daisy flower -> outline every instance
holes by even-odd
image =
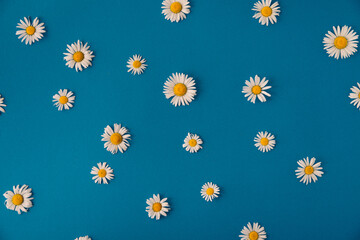
[[[2,195],[6,198],[5,203],[7,208],[18,212],[18,214],[21,214],[21,210],[23,212],[27,212],[27,210],[33,206],[31,201],[33,198],[31,197],[32,193],[32,189],[30,188],[26,185],[21,186],[21,188],[18,184],[17,187],[13,186],[13,191],[7,191]]]
[[[57,109],[60,111],[62,111],[64,107],[64,109],[68,110],[73,107],[74,99],[75,101],[75,96],[73,96],[73,92],[66,89],[62,90],[60,88],[57,95],[56,93],[53,97],[53,101],[55,106],[59,108]]]
[[[6,107],[6,105],[4,103],[4,98],[1,97],[1,93],[0,95],[0,112],[1,112],[5,113],[5,109],[2,107]]]
[[[70,45],[67,45],[67,53],[64,53],[65,57],[63,59],[67,61],[66,64],[69,68],[74,68],[75,66],[76,71],[81,71],[89,66],[93,66],[91,62],[94,57],[93,53],[94,52],[89,50],[90,46],[88,46],[88,43],[83,44],[79,39],[77,43],[75,42]]]
[[[104,134],[102,134],[102,141],[105,141],[104,145],[104,149],[105,148],[113,154],[117,153],[119,149],[121,153],[125,152],[130,145],[128,141],[129,139],[130,141],[130,134],[128,134],[129,130],[124,127],[121,127],[121,124],[114,124],[114,131],[108,124],[104,130]]]
[[[252,102],[254,104],[257,97],[261,102],[265,102],[266,100],[265,95],[269,97],[271,96],[268,92],[264,91],[271,88],[271,86],[266,86],[268,82],[265,77],[260,81],[260,78],[257,74],[255,77],[255,81],[252,77],[250,77],[250,81],[246,80],[245,82],[246,86],[243,86],[243,90],[242,93],[245,93],[245,97],[249,97],[248,98],[247,100]]]
[[[197,151],[203,147],[201,145],[203,142],[197,134],[193,134],[189,133],[188,134],[184,140],[183,148],[184,148],[191,153],[197,152]]]
[[[165,15],[165,19],[174,22],[174,21],[178,22],[181,20],[186,19],[186,14],[190,14],[190,8],[189,1],[187,0],[164,0],[162,3],[162,7],[163,9],[161,13]]]
[[[22,29],[17,31],[16,30],[16,35],[19,35],[19,40],[20,38],[22,43],[25,39],[25,45],[29,44],[30,45],[36,41],[38,41],[43,38],[43,34],[47,31],[45,31],[44,23],[39,23],[39,21],[37,17],[34,19],[32,23],[31,22],[30,17],[28,18],[24,17],[24,21],[20,19],[20,23],[18,23],[17,28]]]
[[[95,183],[102,184],[100,183],[108,184],[108,179],[109,181],[112,180],[114,178],[113,169],[109,167],[107,163],[106,162],[102,163],[101,162],[96,165],[99,167],[92,167],[91,174],[96,175],[91,179],[95,180]]]
[[[258,19],[260,24],[265,25],[265,23],[268,27],[269,21],[273,24],[277,22],[277,20],[276,16],[279,16],[280,10],[280,8],[278,2],[274,2],[272,5],[272,0],[263,0],[255,3],[253,9],[256,13],[254,14],[253,18]]]
[[[74,239],[77,240],[90,240],[92,239],[88,236],[83,236],[85,237],[81,237]]]
[[[263,240],[267,238],[266,235],[266,233],[264,227],[262,227],[257,223],[252,223],[254,224],[248,223],[247,226],[248,227],[244,226],[241,232],[242,234],[238,236],[242,239],[240,240]]]
[[[161,215],[163,216],[167,216],[167,214],[165,213],[169,212],[170,208],[169,204],[166,202],[167,198],[165,198],[161,199],[159,194],[155,195],[156,194],[153,194],[153,198],[150,198],[146,200],[146,202],[148,205],[146,208],[146,212],[148,212],[148,216],[153,219],[155,216],[157,221],[158,220],[159,220]]]
[[[171,101],[172,104],[176,106],[185,105],[189,105],[189,103],[193,101],[196,94],[196,91],[195,82],[192,77],[187,77],[189,76],[182,73],[173,73],[171,77],[170,75],[164,85],[164,93],[167,99],[173,97]]]
[[[351,89],[352,93],[349,94],[349,98],[352,99],[354,99],[349,103],[352,104],[358,108],[359,110],[360,108],[360,84],[358,83],[357,82],[358,87],[354,86]],[[0,107],[1,105],[1,98],[0,100]],[[1,111],[1,107],[0,109]]]
[[[207,201],[211,201],[215,198],[217,198],[220,193],[220,189],[217,185],[212,183],[213,182],[206,182],[202,187],[201,191],[200,191],[202,198],[203,198]]]
[[[299,166],[297,170],[295,170],[297,178],[301,178],[300,182],[302,182],[306,184],[311,183],[311,181],[315,182],[317,181],[317,177],[321,177],[323,173],[321,170],[324,168],[320,167],[321,163],[321,162],[314,164],[316,160],[313,156],[309,162],[309,158],[307,157],[302,160],[300,160],[297,162],[300,167]]]
[[[259,132],[254,139],[255,143],[255,147],[258,147],[258,150],[264,152],[266,151],[267,152],[273,149],[275,145],[276,141],[273,139],[276,138],[272,134],[265,131],[265,133],[263,132]]]
[[[133,55],[133,57],[130,57],[127,63],[128,64],[127,67],[129,68],[128,71],[135,75],[136,74],[141,75],[146,68],[148,66],[145,64],[146,60],[139,55]]]
[[[350,57],[352,55],[357,51],[357,46],[358,41],[357,40],[359,36],[351,29],[352,28],[345,25],[341,29],[339,25],[338,27],[333,26],[333,32],[329,31],[328,32],[325,36],[323,40],[324,45],[324,49],[328,52],[329,57],[333,57],[337,59],[339,59],[340,55],[341,59]]]

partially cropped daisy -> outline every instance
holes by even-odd
[[[360,85],[358,82],[357,85],[359,87],[353,86],[351,89],[352,93],[349,94],[349,98],[353,100],[349,103],[352,104],[358,108],[359,110],[360,108]],[[1,98],[0,100],[0,107],[1,105]],[[1,111],[1,107],[0,109]]]
[[[337,59],[339,59],[339,55],[340,56],[342,60],[343,58],[347,58],[354,54],[357,50],[358,44],[357,46],[358,41],[357,40],[359,36],[356,33],[356,32],[346,25],[341,28],[338,25],[337,28],[333,25],[333,32],[329,31],[328,32],[325,36],[323,40],[324,45],[324,49],[326,50],[329,55],[329,57],[333,57]]]
[[[5,109],[2,107],[6,107],[6,105],[4,103],[4,98],[1,97],[1,93],[0,95],[0,112],[1,112],[5,113]]]
[[[187,0],[164,0],[162,3],[163,7],[162,14],[164,14],[166,20],[170,20],[172,22],[176,21],[177,22],[186,18],[186,14],[190,14],[190,8],[189,1]]]
[[[203,185],[201,190],[200,192],[202,197],[207,201],[211,201],[215,198],[217,198],[220,193],[220,189],[217,185],[212,183],[213,182],[208,182]]]
[[[70,68],[74,68],[75,66],[76,71],[81,71],[92,65],[91,61],[95,56],[93,55],[93,51],[89,50],[90,46],[88,46],[88,43],[83,44],[79,39],[78,42],[75,42],[70,45],[67,45],[67,52],[63,54],[65,55],[64,60],[67,60],[66,65]]]
[[[264,227],[262,227],[257,223],[252,223],[254,224],[248,223],[247,226],[248,227],[244,226],[241,232],[242,234],[238,236],[242,239],[240,240],[263,240],[267,238],[266,235],[266,233]]]
[[[133,57],[130,57],[130,58],[127,63],[128,64],[127,67],[129,68],[128,71],[135,75],[136,74],[141,75],[146,68],[148,66],[145,64],[146,60],[139,55],[133,55]]]
[[[61,88],[58,92],[58,94],[55,94],[53,97],[53,101],[55,106],[59,108],[57,109],[60,111],[62,111],[64,107],[64,109],[68,110],[73,107],[73,105],[75,98],[72,91],[68,91],[67,89],[61,90]]]
[[[121,124],[114,124],[114,130],[108,125],[104,130],[104,134],[102,134],[102,141],[105,141],[104,145],[104,149],[105,148],[113,154],[117,153],[119,149],[121,153],[125,152],[130,145],[128,141],[129,139],[130,141],[130,136],[129,131],[125,127],[121,127]]]
[[[256,74],[255,79],[255,80],[251,77],[250,76],[250,81],[246,80],[245,82],[246,86],[243,87],[243,89],[242,93],[245,93],[245,97],[249,98],[247,100],[252,102],[254,104],[257,97],[261,102],[265,102],[266,100],[265,96],[271,97],[269,96],[271,96],[268,92],[264,91],[271,88],[271,86],[267,86],[268,80],[267,81],[265,77],[260,81],[260,77]]]
[[[302,160],[300,160],[297,162],[299,166],[297,170],[295,170],[297,178],[301,178],[300,182],[302,182],[306,184],[317,181],[317,177],[321,177],[323,173],[321,170],[324,168],[320,167],[321,166],[321,162],[319,162],[315,164],[316,159],[313,157],[309,162],[309,157],[307,157]]]
[[[146,212],[148,212],[148,216],[153,219],[155,216],[157,221],[158,220],[159,220],[161,215],[163,216],[167,216],[167,214],[165,213],[169,212],[170,208],[169,204],[165,201],[167,201],[167,198],[165,198],[161,199],[159,194],[155,195],[156,194],[153,194],[153,198],[150,198],[146,200],[146,202],[148,205],[146,208]]]
[[[107,163],[105,162],[101,163],[101,162],[97,164],[98,168],[94,166],[91,171],[91,175],[92,173],[94,175],[92,179],[95,180],[95,183],[101,184],[103,184],[101,183],[108,184],[108,179],[109,181],[112,180],[114,178],[113,169],[109,167]]]
[[[189,76],[182,73],[173,73],[171,77],[170,75],[164,85],[164,93],[167,99],[173,97],[171,101],[172,104],[176,106],[185,105],[189,105],[189,103],[193,101],[196,94],[196,91],[195,82],[192,77],[187,77]]]
[[[79,237],[74,240],[90,240],[92,239],[88,236],[83,236],[85,237]]]
[[[30,17],[28,18],[24,17],[24,21],[20,19],[20,23],[18,23],[17,28],[22,29],[17,31],[16,30],[16,35],[19,35],[19,40],[20,38],[22,43],[25,39],[25,44],[29,44],[30,45],[36,41],[38,41],[42,39],[43,35],[46,31],[45,30],[44,23],[39,23],[39,21],[37,17],[34,19],[32,23],[31,22]]]
[[[259,132],[255,138],[254,141],[255,141],[255,145],[258,149],[258,150],[263,152],[267,152],[273,149],[276,143],[274,135],[266,131],[264,132]]]
[[[27,210],[33,206],[31,200],[34,199],[30,196],[32,196],[32,189],[30,188],[26,185],[21,186],[21,188],[18,184],[17,187],[13,186],[13,191],[8,191],[3,194],[6,199],[5,202],[7,208],[18,212],[18,214],[21,214],[21,212],[27,212]]]
[[[265,23],[268,27],[269,21],[273,24],[277,22],[277,20],[276,16],[279,16],[280,10],[280,8],[278,2],[274,2],[272,5],[272,0],[263,0],[255,3],[253,9],[256,13],[254,14],[253,18],[258,19],[260,24],[265,25]]]
[[[197,152],[197,151],[203,147],[201,145],[203,142],[197,134],[193,134],[189,133],[188,134],[184,140],[183,148],[184,148],[191,153]]]

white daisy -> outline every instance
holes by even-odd
[[[88,46],[88,43],[83,44],[79,39],[77,43],[75,42],[70,45],[67,45],[67,53],[64,53],[65,57],[63,59],[67,61],[66,64],[69,68],[74,68],[75,66],[76,71],[80,70],[81,71],[89,66],[93,66],[91,62],[94,57],[93,53],[94,52],[89,50],[90,46]]]
[[[0,95],[0,112],[1,112],[5,113],[5,109],[2,107],[6,107],[6,105],[4,103],[4,98],[1,97],[1,93]]]
[[[242,93],[245,93],[245,97],[249,97],[248,98],[247,100],[252,102],[254,104],[257,97],[261,102],[265,102],[266,100],[265,95],[269,97],[271,96],[268,92],[264,91],[271,88],[271,86],[266,86],[268,82],[265,77],[260,81],[260,78],[257,74],[255,77],[255,81],[252,77],[250,77],[250,81],[246,80],[245,82],[246,86],[243,86],[243,90]]]
[[[195,94],[196,96],[196,91],[195,82],[192,77],[187,77],[189,76],[182,73],[173,73],[171,77],[170,75],[164,85],[164,93],[167,99],[173,97],[171,101],[172,104],[176,106],[185,105],[189,105],[194,99]]]
[[[299,166],[297,170],[295,170],[297,178],[301,178],[300,182],[302,182],[306,184],[317,181],[317,177],[321,177],[323,173],[321,170],[324,168],[320,167],[321,163],[321,162],[314,164],[316,160],[313,156],[309,162],[309,158],[307,157],[302,160],[300,160],[297,162],[300,167]]]
[[[253,9],[256,13],[254,14],[253,18],[258,19],[260,24],[265,25],[265,23],[268,27],[269,21],[273,24],[277,22],[277,20],[276,16],[279,16],[280,10],[280,8],[278,2],[273,2],[275,3],[271,4],[272,0],[263,0],[255,3]]]
[[[102,184],[100,183],[108,184],[108,179],[109,181],[112,180],[114,178],[113,169],[109,167],[107,163],[105,162],[101,163],[101,162],[97,164],[98,167],[93,166],[91,172],[91,174],[96,175],[91,179],[95,180],[95,183]]]
[[[217,185],[212,183],[213,182],[208,182],[203,185],[201,190],[200,192],[202,197],[207,201],[211,201],[215,198],[217,198],[220,193],[220,189]]]
[[[21,186],[21,189],[18,184],[17,187],[13,186],[13,191],[7,191],[2,195],[6,198],[5,203],[7,208],[18,212],[18,214],[21,214],[21,210],[23,212],[27,212],[27,210],[33,206],[31,200],[34,199],[30,196],[32,196],[32,189],[30,188],[26,185]]]
[[[92,239],[88,236],[83,236],[85,237],[79,237],[74,240],[90,240]]]
[[[247,226],[248,227],[244,226],[241,232],[242,234],[238,236],[242,239],[240,240],[263,240],[267,238],[266,235],[266,233],[264,227],[262,227],[257,223],[252,223],[254,224],[248,223]]]
[[[164,0],[162,3],[162,7],[163,9],[161,13],[165,15],[165,19],[174,22],[174,21],[178,22],[181,20],[186,19],[186,14],[190,14],[190,8],[189,1],[187,0]]]
[[[341,29],[339,25],[338,27],[333,26],[333,32],[329,31],[328,32],[325,36],[323,40],[324,45],[324,49],[326,50],[329,55],[329,57],[333,57],[337,59],[339,59],[340,55],[341,59],[350,57],[352,55],[357,51],[357,46],[358,41],[356,40],[359,36],[349,27],[345,25]]]
[[[53,97],[53,101],[55,106],[59,108],[57,109],[60,111],[62,111],[64,107],[64,109],[68,110],[73,107],[74,99],[75,101],[75,96],[73,96],[73,92],[66,89],[62,90],[60,88],[57,95],[56,93]]]
[[[254,139],[255,143],[255,146],[258,147],[258,150],[264,152],[266,151],[267,152],[273,149],[276,143],[274,135],[265,131],[265,133],[263,132],[259,132]]]
[[[357,82],[358,87],[354,86],[351,89],[352,93],[349,94],[349,98],[352,99],[354,99],[349,103],[352,104],[358,108],[359,110],[360,108],[360,84],[358,83]],[[1,105],[1,98],[0,100],[0,107]],[[1,111],[1,107],[0,109]]]
[[[24,21],[20,19],[20,23],[18,23],[17,28],[22,29],[17,31],[16,30],[16,35],[19,35],[19,40],[20,38],[22,43],[25,39],[25,44],[29,44],[30,45],[36,41],[38,41],[42,39],[43,35],[46,31],[45,30],[44,23],[39,23],[39,21],[37,17],[34,19],[32,23],[31,22],[30,17],[28,18],[24,17]]]
[[[104,149],[105,148],[113,154],[117,153],[119,149],[121,153],[125,152],[130,145],[128,141],[129,139],[130,141],[130,134],[128,134],[128,130],[124,127],[121,127],[121,124],[114,124],[114,131],[109,125],[104,129],[104,133],[102,136],[102,141],[105,141],[104,145]]]
[[[189,133],[188,134],[184,140],[183,148],[184,148],[191,153],[197,152],[197,151],[203,147],[201,145],[203,142],[197,134],[193,134]]]
[[[155,195],[156,194],[153,194],[153,198],[150,198],[146,200],[146,202],[149,206],[146,207],[146,212],[148,212],[148,216],[153,219],[155,216],[157,221],[158,220],[159,220],[161,215],[163,216],[167,216],[167,214],[165,213],[169,212],[170,208],[169,204],[166,202],[167,198],[165,198],[161,199],[159,194]]]
[[[127,67],[129,68],[128,71],[135,75],[136,74],[141,75],[146,68],[148,66],[145,64],[146,60],[139,55],[133,55],[133,57],[130,57],[130,58],[127,63],[128,64]]]

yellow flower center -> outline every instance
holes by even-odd
[[[152,208],[154,212],[158,212],[161,211],[162,207],[161,203],[157,202],[153,204]]]
[[[267,138],[263,138],[260,140],[260,144],[264,146],[268,145],[269,141]]]
[[[142,65],[140,61],[136,60],[133,62],[133,67],[136,68],[138,68]]]
[[[178,96],[182,96],[186,94],[187,90],[187,87],[182,83],[178,83],[174,86],[173,91],[174,89],[174,94]]]
[[[251,233],[250,231],[249,238],[251,240],[257,240],[259,236],[257,232],[253,231]]]
[[[110,140],[112,144],[117,145],[118,145],[122,142],[123,138],[119,133],[115,133],[111,135]]]
[[[19,206],[17,205],[21,205],[24,201],[23,196],[20,194],[15,194],[12,198],[12,202],[13,204]]]
[[[197,141],[195,139],[191,139],[190,141],[189,139],[189,144],[191,147],[195,147],[197,145]]]
[[[334,44],[337,49],[344,49],[348,44],[348,42],[346,38],[342,36],[338,36],[340,37],[336,37],[334,41]]]
[[[170,7],[171,12],[176,13],[177,13],[181,12],[182,8],[182,5],[178,2],[173,2]]]
[[[78,51],[74,53],[73,56],[73,60],[77,62],[81,62],[84,58],[84,54],[80,51]]]
[[[35,27],[31,26],[28,26],[26,29],[26,33],[29,35],[33,35],[34,34],[36,30]]]
[[[98,171],[98,175],[100,178],[104,178],[105,177],[107,173],[105,169],[101,169]]]
[[[360,94],[359,92],[358,97],[360,100]]]
[[[312,166],[309,166],[305,167],[305,171],[304,169],[305,174],[309,175],[313,173],[314,172],[314,168]]]
[[[261,14],[265,17],[269,17],[272,13],[272,9],[268,6],[263,7],[261,10]]]
[[[206,194],[209,195],[213,195],[214,193],[214,189],[213,188],[209,188],[206,190]]]
[[[68,98],[66,96],[62,96],[59,98],[59,102],[62,104],[66,104],[68,102]]]
[[[262,89],[259,85],[254,85],[256,86],[253,86],[251,91],[252,91],[253,94],[257,95],[261,93]]]

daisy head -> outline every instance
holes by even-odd
[[[207,201],[211,201],[215,198],[217,198],[220,193],[220,189],[217,185],[212,183],[213,182],[206,182],[202,187],[201,191],[200,191],[202,198],[203,198]]]
[[[245,225],[241,231],[241,235],[238,236],[242,239],[240,240],[263,240],[267,238],[266,235],[266,233],[264,227],[262,227],[257,223],[252,223],[254,224],[248,223],[246,227]]]
[[[66,65],[70,68],[74,68],[75,66],[76,71],[81,71],[92,65],[92,59],[94,58],[93,51],[89,50],[90,46],[88,46],[88,43],[83,44],[79,39],[78,41],[71,44],[72,45],[67,45],[67,52],[63,54],[65,55],[64,60],[67,60]]]
[[[256,136],[254,140],[255,141],[255,145],[258,149],[258,150],[263,152],[267,152],[273,149],[276,143],[274,135],[266,131],[264,132],[259,132]]]
[[[127,63],[128,64],[127,67],[129,68],[128,71],[135,75],[136,74],[141,75],[146,68],[148,66],[145,64],[146,60],[139,55],[133,55],[133,57],[130,57]]]
[[[265,102],[266,100],[266,96],[270,97],[271,96],[268,92],[264,91],[271,88],[271,86],[267,86],[268,80],[264,77],[260,82],[260,78],[257,74],[254,79],[250,76],[250,81],[246,80],[245,82],[246,86],[243,86],[243,90],[242,93],[245,93],[245,97],[249,98],[247,100],[252,102],[254,104],[257,97],[261,102]]]
[[[112,180],[114,178],[113,169],[109,167],[107,163],[106,162],[102,163],[101,162],[96,165],[99,167],[92,167],[91,174],[93,174],[94,175],[92,179],[96,181],[94,182],[100,184],[105,183],[103,184],[108,184],[108,179],[109,181]]]
[[[90,240],[92,239],[88,236],[83,236],[85,237],[79,237],[74,240]]]
[[[269,21],[273,24],[277,22],[277,20],[276,16],[279,16],[280,10],[280,8],[278,2],[274,2],[272,5],[272,0],[263,0],[255,3],[253,9],[256,13],[254,14],[253,18],[258,19],[260,24],[265,25],[265,23],[268,27]]]
[[[177,22],[186,18],[186,15],[190,13],[190,8],[189,1],[187,0],[164,0],[162,3],[162,14],[164,14],[166,20],[170,20],[172,22],[176,21]]]
[[[119,150],[121,153],[125,152],[130,145],[128,141],[129,139],[130,141],[130,136],[129,132],[126,128],[121,126],[121,124],[114,124],[114,129],[112,128],[108,125],[104,130],[104,134],[102,134],[102,141],[105,141],[104,145],[104,149],[105,148],[113,154],[117,153]]]
[[[43,38],[43,33],[45,33],[45,30],[44,23],[39,23],[39,21],[37,17],[34,19],[32,23],[31,22],[30,17],[28,18],[24,17],[24,20],[20,20],[20,23],[18,23],[17,28],[21,29],[17,31],[16,30],[16,34],[21,41],[22,43],[25,39],[25,44],[29,44],[30,45],[36,41],[38,41]]]
[[[167,99],[171,98],[172,97],[171,103],[176,106],[185,105],[189,105],[194,99],[195,94],[196,96],[196,91],[195,82],[192,77],[187,77],[189,76],[182,73],[173,73],[171,77],[170,75],[164,85],[164,91],[163,91]]]
[[[353,86],[351,89],[352,92],[349,94],[349,98],[353,100],[349,103],[352,104],[357,107],[356,108],[360,109],[360,84],[358,83],[357,82],[357,86]],[[1,105],[1,99],[0,101],[0,107]],[[1,111],[1,107],[0,109]]]
[[[184,140],[183,148],[184,148],[191,153],[197,152],[197,151],[203,147],[201,145],[203,142],[197,134],[193,134],[189,133],[188,134]]]
[[[350,57],[352,55],[357,51],[357,46],[358,41],[357,40],[359,36],[351,28],[351,27],[346,26],[346,25],[342,27],[338,26],[337,27],[333,26],[333,32],[329,31],[328,32],[325,36],[323,40],[324,45],[324,49],[326,50],[329,57],[333,57],[337,59],[339,59],[340,55],[341,59]]]
[[[7,208],[18,212],[18,214],[21,214],[21,212],[27,212],[27,210],[33,206],[31,200],[34,199],[30,196],[32,196],[32,189],[30,188],[26,185],[21,186],[21,188],[18,184],[17,186],[13,186],[13,191],[8,191],[3,194],[6,199],[5,202]]]
[[[146,208],[146,212],[148,212],[148,216],[153,219],[155,216],[157,221],[158,220],[159,220],[161,215],[163,216],[167,216],[167,214],[165,213],[169,212],[170,208],[169,204],[167,202],[167,198],[165,198],[161,199],[159,194],[155,195],[154,193],[153,196],[153,197],[146,200],[146,202],[148,205]]]
[[[317,177],[321,177],[323,173],[321,170],[324,168],[320,167],[321,166],[321,162],[319,162],[315,164],[316,159],[313,157],[309,162],[309,157],[307,157],[302,160],[300,160],[297,162],[299,166],[297,170],[295,170],[297,178],[301,178],[300,181],[306,184],[317,181]]]
[[[64,109],[68,110],[73,107],[73,102],[74,104],[75,97],[73,94],[73,92],[66,89],[62,90],[61,88],[56,95],[53,96],[53,101],[55,106],[58,107],[58,111],[62,111],[64,107]]]
[[[4,103],[4,99],[1,95],[0,93],[0,112],[1,112],[5,113],[5,109],[2,107],[6,107],[6,105]]]

